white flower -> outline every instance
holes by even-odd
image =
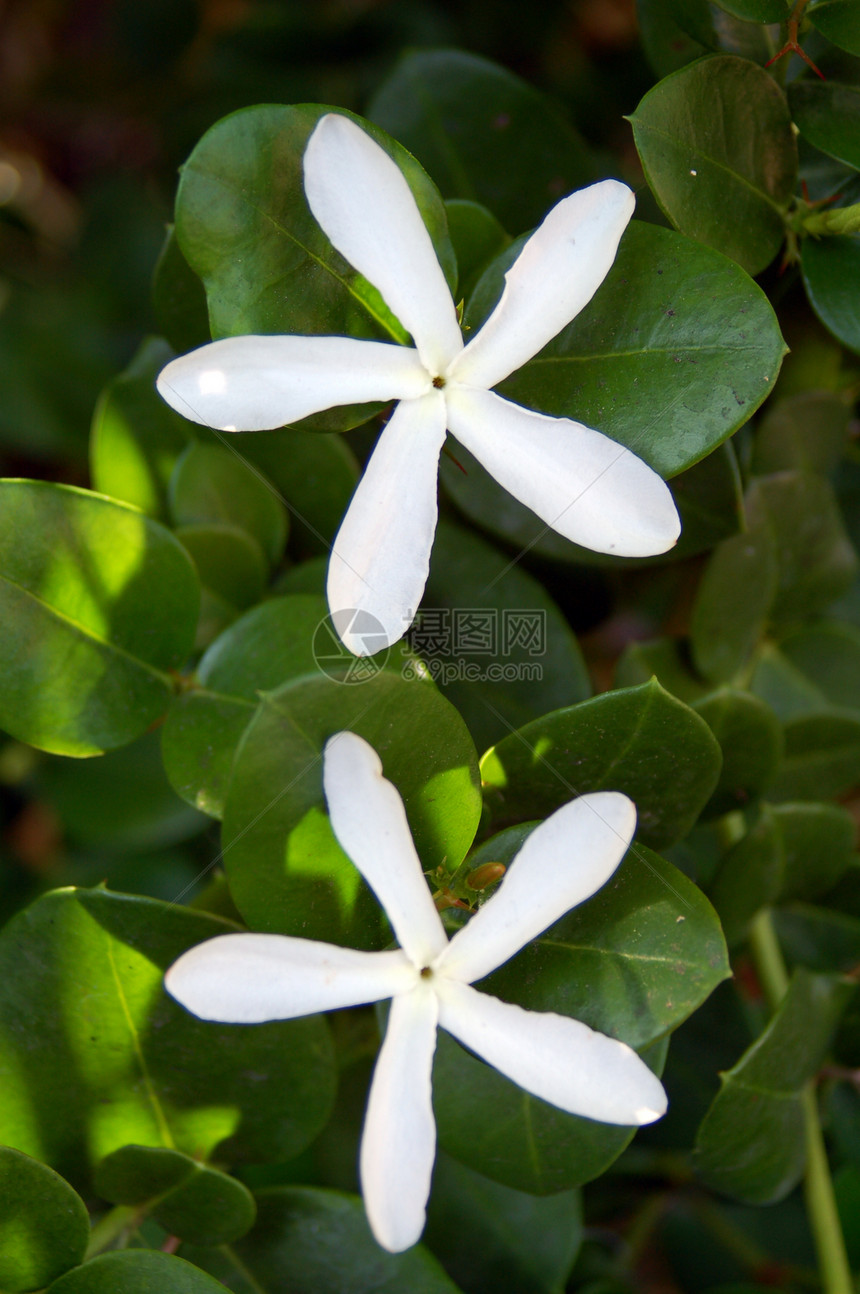
[[[399,167],[348,117],[332,113],[321,118],[306,146],[303,183],[309,208],[334,247],[373,285],[412,336],[415,348],[345,337],[249,336],[218,340],[168,364],[157,381],[163,398],[187,418],[225,431],[274,429],[339,404],[399,400],[377,445],[334,542],[326,586],[330,610],[346,645],[358,655],[381,649],[339,621],[338,612],[365,611],[381,623],[388,644],[401,639],[417,609],[426,583],[437,515],[436,484],[439,455],[448,429],[500,484],[561,535],[590,549],[622,556],[648,556],[671,549],[680,533],[680,522],[668,486],[642,460],[606,436],[569,419],[545,416],[507,401],[489,389],[526,363],[586,306],[610,268],[635,203],[628,187],[611,179],[574,193],[558,203],[528,240],[510,270],[498,306],[465,347],[454,304],[413,195]]]
[[[635,807],[626,796],[611,791],[585,795],[559,809],[527,838],[496,893],[449,941],[424,878],[398,792],[383,776],[377,753],[359,736],[345,731],[328,740],[324,755],[324,787],[334,834],[382,903],[401,947],[391,951],[365,952],[287,936],[236,933],[220,936],[188,950],[167,972],[165,983],[171,994],[194,1014],[207,1020],[251,1024],[392,999],[386,1032],[373,1077],[361,1142],[360,1173],[365,1205],[373,1233],[384,1248],[396,1253],[414,1244],[422,1233],[435,1153],[435,1129],[431,1097],[431,1072],[438,1025],[523,1088],[564,1110],[599,1121],[632,1126],[650,1122],[663,1114],[667,1102],[660,1082],[631,1048],[565,1016],[527,1011],[471,988],[608,880],[623,856],[635,829]]]

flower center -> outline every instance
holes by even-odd
[[[432,379],[432,383],[433,387],[437,389],[441,389],[445,387],[446,383],[446,378],[440,375],[438,375]]]
[[[420,972],[420,977],[424,979],[429,979],[433,977],[434,973],[432,966],[429,965],[422,968]]]

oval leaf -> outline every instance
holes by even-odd
[[[89,1239],[90,1226],[86,1206],[69,1184],[50,1168],[31,1157],[7,1146],[0,1146],[0,1287],[9,1294],[41,1288],[83,1261]]]
[[[126,1250],[102,1255],[68,1273],[50,1286],[49,1294],[116,1294],[120,1290],[125,1294],[152,1294],[156,1290],[161,1294],[223,1294],[223,1285],[183,1259],[152,1250]]]
[[[808,297],[819,318],[838,340],[854,352],[860,352],[860,307],[855,289],[860,273],[860,235],[804,239],[801,252],[801,267]]]

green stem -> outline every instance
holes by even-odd
[[[807,1214],[816,1249],[824,1294],[856,1294],[835,1199],[827,1154],[820,1123],[814,1083],[809,1083],[802,1094],[807,1160],[804,1185]],[[788,986],[788,975],[769,909],[756,916],[750,931],[750,946],[763,991],[772,1010],[776,1009]]]
[[[92,1228],[85,1257],[87,1261],[115,1245],[117,1241],[123,1238],[136,1229],[141,1220],[142,1214],[139,1208],[127,1206],[116,1206],[101,1218]]]

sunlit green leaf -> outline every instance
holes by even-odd
[[[7,1146],[0,1146],[0,1287],[9,1294],[41,1288],[83,1260],[89,1238],[89,1218],[84,1203],[71,1186],[46,1165],[31,1157]]]

